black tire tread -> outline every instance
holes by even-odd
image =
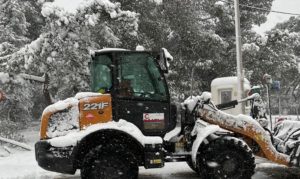
[[[249,146],[244,142],[239,139],[232,137],[226,136],[217,139],[211,142],[207,145],[203,146],[199,149],[201,154],[197,155],[197,173],[201,176],[199,177],[214,179],[227,178],[229,177],[218,177],[214,175],[215,171],[206,164],[206,160],[210,160],[212,158],[217,155],[218,152],[222,152],[225,150],[230,150],[230,151],[234,150],[240,154],[243,158],[243,167],[243,172],[236,176],[229,178],[236,179],[250,179],[253,174],[254,174],[255,166],[255,158]]]
[[[91,170],[93,170],[92,164],[94,160],[99,158],[102,157],[106,157],[110,159],[111,160],[116,159],[120,159],[127,164],[126,166],[131,168],[131,175],[129,179],[137,179],[138,177],[138,165],[135,157],[128,149],[127,151],[125,146],[119,143],[113,143],[115,144],[110,144],[100,145],[90,150],[90,151],[85,157],[83,161],[83,163],[81,171],[81,178],[84,179],[91,179],[90,174]]]

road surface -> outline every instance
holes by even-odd
[[[140,166],[140,170],[139,179],[198,179],[198,178],[197,174],[193,171],[183,162],[178,162],[180,163],[167,163],[165,167],[160,169],[149,169],[147,170],[141,167]],[[287,168],[287,167],[271,163],[263,159],[256,159],[257,164],[256,171],[252,178],[253,179],[300,179],[300,169],[292,168]],[[54,177],[57,179],[80,179],[79,174],[79,173],[74,176],[60,175]]]
[[[34,151],[25,151],[13,150],[9,156],[4,156],[1,154],[6,152],[1,150],[1,145],[0,147],[0,179],[67,179],[80,179],[80,173],[78,172],[74,175],[65,175],[44,170],[38,166],[35,160]],[[140,166],[139,175],[139,179],[197,179],[198,177],[196,173],[189,168],[185,162],[179,162],[177,163],[166,163],[165,167],[160,169],[149,169],[147,170]],[[266,160],[261,158],[257,158],[256,161],[257,165],[255,173],[251,179],[300,179],[300,169],[294,168],[290,168],[272,163]],[[28,140],[30,145],[34,146],[34,142],[38,140],[38,127],[35,126],[32,130],[26,130],[23,134]]]

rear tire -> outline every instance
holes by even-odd
[[[205,178],[216,179],[250,179],[254,173],[255,165],[255,159],[253,155],[251,150],[247,144],[240,140],[236,138],[230,137],[223,137],[215,140],[210,143],[204,147],[200,149],[200,153],[197,157],[197,167],[198,173],[201,177]]]
[[[138,179],[138,166],[137,161],[135,157],[132,152],[128,151],[123,145],[119,144],[107,144],[103,146],[100,145],[91,150],[84,158],[83,165],[81,171],[81,178],[84,179],[125,179],[123,178],[130,179]]]

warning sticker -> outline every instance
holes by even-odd
[[[143,113],[144,128],[147,129],[164,129],[165,125],[164,118],[164,113]]]

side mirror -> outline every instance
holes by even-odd
[[[95,51],[91,50],[89,51],[90,57],[88,62],[88,66],[89,66],[93,63],[92,62],[95,58]]]
[[[95,56],[95,51],[93,50],[89,50],[89,53],[92,58],[96,57]]]
[[[159,59],[162,70],[164,73],[168,73],[169,69],[169,62],[173,60],[173,58],[170,53],[169,53],[167,49],[163,48],[161,50]]]

